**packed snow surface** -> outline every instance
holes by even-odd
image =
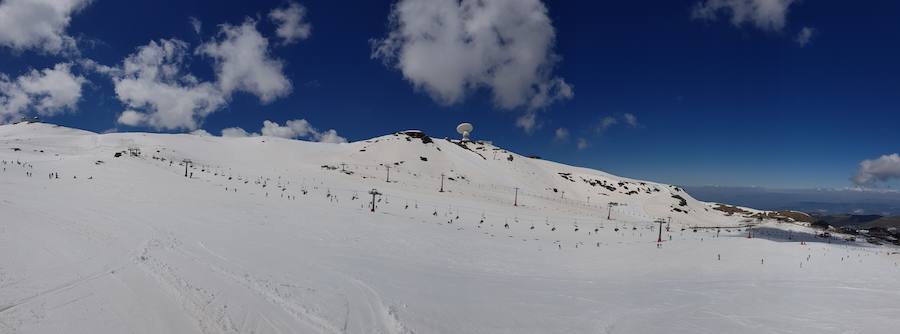
[[[134,133],[99,134],[45,124],[0,125],[0,333],[895,333],[900,326],[900,257],[894,248],[835,238],[817,238],[815,230],[793,223],[762,222],[748,232],[746,225],[757,221],[713,210],[713,205],[695,200],[678,187],[630,179],[592,170],[524,157],[487,143],[446,141],[407,131],[349,144],[323,144],[264,137],[240,138]],[[659,219],[663,219],[662,243],[658,245]],[[373,213],[371,189],[377,189]]]

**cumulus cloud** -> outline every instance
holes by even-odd
[[[118,68],[110,66],[103,65],[91,59],[86,58],[78,59],[78,64],[84,69],[88,71],[92,71],[101,74],[109,76],[120,75],[122,71]]]
[[[129,110],[120,114],[119,123],[132,126],[146,125],[158,129],[183,129],[192,130],[197,128],[198,121],[226,104],[226,95],[214,84],[200,81],[190,73],[185,73],[185,58],[189,55],[187,43],[176,39],[163,39],[138,48],[136,52],[127,57],[119,68],[111,71],[117,97]]]
[[[562,142],[567,141],[570,135],[569,131],[565,128],[556,128],[554,136],[554,140],[558,142]]]
[[[233,127],[231,128],[226,128],[221,131],[222,137],[231,137],[235,138],[239,137],[243,137],[260,136],[256,133],[249,133],[245,130],[241,128],[237,127]]]
[[[400,0],[393,6],[390,16],[390,31],[384,39],[372,40],[372,58],[382,60],[386,65],[398,69],[415,88],[423,90],[440,104],[448,105],[460,102],[472,91],[481,88],[491,89],[495,106],[504,109],[525,108],[529,110],[545,107],[559,100],[573,98],[573,88],[561,78],[553,75],[553,70],[560,57],[554,52],[555,34],[546,6],[539,0],[502,0],[490,1],[468,0]],[[534,117],[526,115],[524,123],[517,119],[517,125],[528,130],[528,120]]]
[[[29,73],[18,78],[18,83],[21,89],[31,97],[34,109],[41,115],[50,116],[68,109],[74,110],[81,97],[81,87],[86,82],[85,78],[71,73],[71,64],[63,63],[40,71],[33,70]]]
[[[93,0],[5,0],[0,2],[0,46],[5,46],[18,51],[33,49],[48,53],[55,54],[76,50],[76,41],[65,32],[70,23],[72,16],[88,5]]]
[[[884,155],[876,159],[869,159],[860,161],[858,173],[850,178],[857,186],[868,186],[875,185],[880,182],[887,182],[896,179],[900,179],[900,155],[896,154]]]
[[[277,26],[276,35],[281,38],[283,44],[289,44],[297,42],[299,40],[307,39],[311,34],[312,25],[305,21],[306,17],[306,8],[295,2],[289,2],[286,7],[273,9],[268,15],[269,19],[273,21]]]
[[[572,86],[560,78],[554,78],[548,82],[544,82],[537,85],[537,93],[531,99],[529,103],[529,109],[538,109],[552,104],[558,101],[570,99],[574,97],[574,90]]]
[[[236,91],[244,91],[254,94],[264,103],[268,103],[292,93],[292,85],[283,72],[283,64],[280,60],[272,58],[269,53],[268,40],[260,34],[256,27],[256,22],[249,19],[237,27],[227,24],[221,25],[218,40],[210,41],[199,46],[196,53],[210,57],[214,60],[218,85],[224,94],[229,95]]]
[[[117,97],[128,109],[119,116],[118,123],[131,126],[147,126],[158,129],[178,129],[193,130],[208,115],[224,107],[235,92],[243,91],[256,95],[262,103],[268,103],[291,93],[292,85],[283,72],[283,63],[269,54],[268,40],[259,33],[254,20],[248,19],[242,24],[237,26],[221,24],[219,34],[211,40],[201,45],[191,52],[188,43],[177,39],[161,39],[140,47],[116,67],[105,66],[88,59],[80,61],[82,67],[112,77]],[[202,55],[212,59],[215,72],[215,81],[203,81],[187,71],[187,65],[193,55]]]
[[[77,109],[77,103],[81,100],[82,87],[87,81],[84,77],[71,73],[71,63],[60,63],[51,68],[40,70],[33,70],[14,79],[4,74],[0,74],[0,124],[16,120],[22,117],[29,111],[33,111],[42,116],[52,116],[67,111],[73,111]]]
[[[730,22],[735,26],[740,27],[746,24],[751,24],[762,30],[769,31],[781,31],[784,27],[786,23],[786,19],[791,5],[800,1],[798,0],[703,0],[695,4],[692,10],[691,15],[693,19],[713,21],[717,20],[721,16],[730,17]]]
[[[336,130],[332,129],[320,133],[316,136],[316,140],[320,142],[327,143],[345,143],[347,142],[346,138],[342,137],[337,134]]]
[[[212,136],[212,134],[205,130],[201,129],[198,129],[191,132],[190,133],[190,134],[199,136],[203,136],[208,137]]]
[[[284,126],[279,125],[278,123],[267,120],[264,123],[261,132],[264,136],[268,136],[292,139],[300,137],[306,137],[317,132],[305,119],[300,119],[298,120],[290,120],[286,122]]]
[[[121,113],[117,119],[117,123],[130,126],[138,126],[146,122],[147,117],[146,114],[141,113],[133,110],[127,110]]]
[[[537,121],[537,117],[536,112],[527,112],[527,113],[518,117],[515,122],[516,127],[522,128],[527,134],[532,134],[535,130],[540,128],[541,124]]]
[[[583,138],[579,138],[577,141],[576,145],[578,150],[583,150],[589,147],[589,144],[587,140]]]
[[[312,126],[309,122],[304,119],[290,120],[286,122],[284,126],[280,125],[276,122],[265,120],[261,132],[263,136],[277,137],[290,139],[305,138],[320,142],[337,143],[346,143],[346,139],[338,135],[336,130],[332,129],[322,132]]]
[[[800,47],[804,47],[810,43],[812,38],[815,33],[815,29],[810,27],[803,27],[797,35],[795,41]]]

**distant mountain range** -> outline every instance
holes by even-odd
[[[819,224],[824,223],[834,227],[845,227],[868,228],[880,227],[883,228],[900,227],[900,216],[889,216],[889,217],[878,215],[859,215],[837,214],[836,215],[814,216],[814,217]]]
[[[891,190],[825,189],[773,189],[754,187],[684,186],[684,188],[695,198],[702,201],[728,203],[764,210],[795,210],[817,215],[834,215],[838,214],[900,216],[900,192]]]

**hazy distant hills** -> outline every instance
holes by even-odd
[[[821,215],[846,214],[863,215],[900,216],[900,192],[894,191],[868,191],[849,189],[772,189],[752,187],[687,186],[683,187],[698,200],[705,201],[726,203],[766,210],[796,210]]]
[[[816,216],[817,221],[826,223],[831,226],[837,227],[852,226],[863,228],[867,228],[880,227],[885,228],[896,227],[900,227],[900,216],[892,216],[888,217],[877,215],[859,215],[838,214],[834,215]]]

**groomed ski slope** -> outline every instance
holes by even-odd
[[[466,147],[435,138],[430,144],[402,132],[350,144],[324,144],[264,137],[231,138],[135,133],[99,134],[45,124],[0,125],[0,267],[0,333],[894,333],[900,324],[900,256],[895,248],[814,237],[815,231],[795,224],[766,222],[754,228],[753,238],[747,238],[746,219],[726,216],[675,187],[520,156],[488,144],[467,143]],[[657,245],[657,218],[672,218],[660,249]],[[372,188],[380,192],[374,214],[370,209]],[[191,159],[186,179],[183,159]],[[608,221],[608,202],[623,204],[613,207]],[[445,192],[439,192],[443,173]]]

